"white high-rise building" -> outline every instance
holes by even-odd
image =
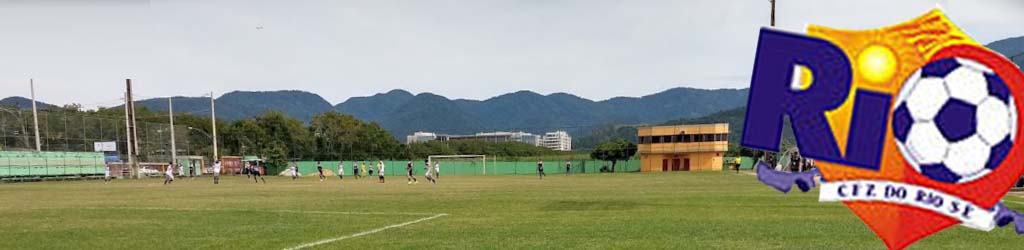
[[[556,131],[552,132],[545,133],[540,142],[540,146],[554,150],[559,151],[572,151],[571,141],[572,139],[567,132],[563,131]]]
[[[438,135],[434,133],[426,132],[416,132],[412,135],[407,136],[407,144],[420,143],[426,142],[438,139]]]
[[[435,140],[446,141],[473,140],[477,140],[495,143],[506,142],[519,142],[561,151],[571,151],[571,137],[564,131],[549,132],[542,136],[524,132],[510,132],[498,131],[496,132],[483,132],[472,135],[458,135],[440,134],[429,132],[416,132],[412,135],[407,135],[406,140],[407,144],[421,143]]]

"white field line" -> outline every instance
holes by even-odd
[[[388,229],[402,227],[421,222],[434,219],[449,215],[447,214],[437,214],[432,216],[423,218],[398,224],[395,224],[371,230],[334,238],[326,239],[314,242],[307,243],[292,247],[283,249],[286,250],[296,250],[316,246],[333,242],[362,236],[377,233]]]
[[[119,207],[114,206],[110,207],[87,207],[79,208],[77,209],[100,210],[115,210],[119,209],[142,210],[175,211],[216,211],[233,212],[258,212],[281,213],[292,213],[315,214],[326,214],[349,215],[403,215],[418,216],[437,215],[434,213],[419,213],[397,212],[358,212],[336,211],[318,211],[288,210],[262,210],[240,209],[227,209],[205,208],[183,208],[161,207]]]

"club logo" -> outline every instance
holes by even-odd
[[[776,172],[764,163],[758,165],[758,178],[785,193],[795,183],[805,192],[815,185],[814,174],[821,174],[820,202],[843,202],[892,249],[902,249],[923,238],[955,225],[988,231],[998,226],[1014,225],[1018,234],[1024,234],[1024,217],[999,202],[1024,172],[1024,148],[1019,144],[1024,76],[1016,65],[972,40],[937,9],[908,22],[873,30],[842,30],[810,25],[804,35],[767,28],[761,30],[753,73],[742,140],[745,147],[778,152],[785,119],[790,121],[801,154],[818,162],[816,172],[791,174]]]

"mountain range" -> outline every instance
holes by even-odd
[[[397,137],[402,137],[417,131],[425,131],[454,134],[501,130],[513,130],[540,133],[549,131],[610,123],[656,123],[681,118],[697,117],[723,110],[744,106],[747,95],[746,89],[727,89],[709,90],[689,88],[676,88],[641,97],[619,97],[601,101],[594,101],[564,93],[543,95],[528,91],[522,91],[506,94],[483,100],[452,99],[431,93],[414,94],[403,90],[396,90],[365,97],[355,97],[333,106],[317,94],[295,90],[262,92],[240,91],[231,92],[215,99],[217,118],[232,121],[254,116],[270,110],[277,110],[307,123],[315,115],[333,110],[365,120],[378,123]],[[174,97],[174,111],[200,115],[209,115],[209,97]],[[138,100],[135,105],[157,111],[167,111],[167,98]]]
[[[609,123],[630,124],[658,123],[674,119],[699,117],[723,110],[744,106],[747,96],[747,89],[724,89],[710,90],[690,88],[674,88],[665,91],[640,97],[618,97],[600,101],[595,101],[564,93],[544,95],[529,91],[520,91],[501,95],[484,100],[453,99],[430,93],[413,94],[403,90],[396,90],[365,97],[354,97],[333,106],[317,94],[296,90],[259,92],[247,91],[236,91],[225,94],[214,100],[218,118],[231,121],[252,117],[270,110],[276,110],[308,123],[313,116],[330,111],[353,115],[362,120],[376,122],[399,138],[417,131],[461,134],[502,130],[542,133],[562,129],[580,132],[586,128]],[[207,116],[210,112],[210,97],[173,97],[175,112]],[[156,111],[167,111],[168,105],[167,98],[136,100],[136,106]],[[31,102],[21,97],[12,97],[1,100],[0,104],[28,108]],[[39,101],[42,108],[50,106]]]
[[[0,106],[14,107],[22,109],[28,109],[32,108],[32,103],[31,99],[26,98],[18,96],[12,96],[0,100]],[[43,109],[54,106],[54,105],[49,104],[42,102],[36,101],[37,108]]]
[[[1024,69],[1024,36],[1019,37],[1009,38],[990,43],[984,46],[1003,55],[1009,58],[1016,64],[1020,67]]]

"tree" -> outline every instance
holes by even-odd
[[[316,157],[323,159],[367,159],[371,158],[384,159],[406,158],[406,151],[403,145],[389,133],[376,123],[365,123],[352,116],[331,111],[313,117],[308,131],[315,137]]]
[[[624,139],[616,139],[609,141],[605,141],[597,145],[597,147],[591,153],[591,158],[606,161],[611,161],[612,163],[611,171],[614,173],[617,161],[622,160],[627,160],[635,154],[637,150],[637,146],[634,144]]]

